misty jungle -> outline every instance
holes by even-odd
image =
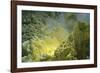
[[[34,62],[51,61],[56,61],[73,60],[80,60],[89,59],[90,57],[90,14],[88,13],[84,13],[66,12],[59,12],[41,11],[36,11],[22,10],[22,62]]]

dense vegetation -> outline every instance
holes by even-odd
[[[50,61],[67,60],[77,60],[88,59],[89,57],[90,39],[89,34],[90,34],[89,27],[89,14],[87,13],[79,13],[57,12],[53,12],[35,11],[22,11],[22,61],[25,62],[31,62],[46,61]]]

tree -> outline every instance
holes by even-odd
[[[89,45],[90,47],[89,42],[90,38],[89,37],[89,25],[83,22],[77,22],[79,23],[75,26],[74,27],[72,34],[70,37],[71,38],[75,49],[77,53],[77,58],[80,59],[85,59],[89,58]]]
[[[60,46],[61,47],[57,48],[57,50],[55,52],[54,57],[55,55],[54,59],[57,60],[73,60],[77,59],[76,56],[76,52],[72,45],[72,43],[68,41],[64,41]]]

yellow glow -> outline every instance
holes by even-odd
[[[31,42],[33,43],[32,47],[35,48],[33,47],[37,47],[39,51],[41,51],[42,54],[46,54],[51,56],[54,55],[54,51],[58,48],[56,47],[59,47],[60,44],[58,40],[54,37],[52,38],[47,38],[40,40],[39,39],[36,41]]]
[[[32,41],[32,48],[34,48],[34,47],[38,49],[32,51],[34,52],[32,53],[37,52],[36,55],[38,52],[39,55],[44,54],[51,56],[53,56],[55,51],[60,45],[65,39],[66,41],[67,33],[64,29],[65,28],[59,27],[57,27],[55,31],[51,31],[51,33],[49,33],[49,36],[44,36],[44,38],[40,38],[36,37],[35,40]]]

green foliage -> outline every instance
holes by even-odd
[[[55,54],[54,57],[55,55],[55,60],[73,60],[77,59],[76,56],[76,52],[72,45],[72,43],[68,41],[66,41],[62,43],[59,48],[57,48],[56,52],[55,50]]]
[[[65,60],[73,60],[88,59],[89,57],[89,51],[90,45],[89,41],[90,41],[89,25],[88,23],[90,22],[82,21],[78,21],[77,14],[73,13],[67,13],[57,12],[53,12],[35,11],[22,11],[22,62],[31,62],[48,61]]]
[[[90,40],[89,35],[89,25],[85,23],[81,22],[79,22],[76,26],[75,25],[72,33],[69,37],[69,39],[72,43],[73,41],[73,45],[77,53],[77,58],[80,59],[85,59],[89,57],[89,47],[90,49],[89,45],[90,47],[89,42],[89,38]]]
[[[44,33],[43,32],[41,29],[44,25],[45,27],[45,22],[43,16],[41,18],[40,15],[37,15],[36,12],[31,12],[23,11],[22,14],[23,14],[22,19],[22,25],[23,23],[22,32],[22,36],[23,34],[22,39],[23,42],[31,39],[35,36],[37,36],[41,37],[40,33]]]

